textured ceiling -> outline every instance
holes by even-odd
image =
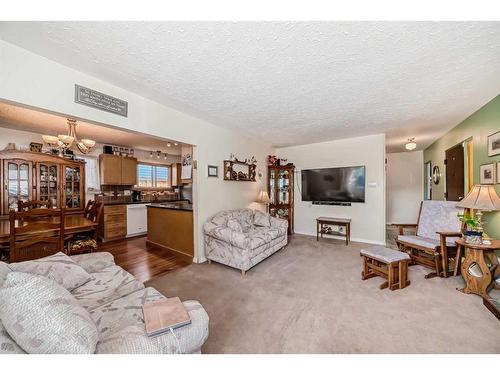
[[[174,155],[181,155],[180,145],[176,146],[172,142],[170,147],[167,146],[167,140],[163,140],[142,134],[138,133],[123,131],[117,129],[101,126],[78,120],[77,125],[77,135],[79,139],[83,139],[87,138],[92,139],[102,144],[109,144],[151,151],[159,150]],[[66,117],[8,104],[0,102],[0,127],[6,127],[18,130],[33,132],[41,134],[51,135],[66,134],[68,129]]]
[[[383,132],[387,134],[388,151],[400,151],[407,137],[415,137],[421,149],[500,93],[500,23],[494,22],[103,22],[1,22],[0,37],[29,50],[220,126],[239,130],[277,146],[303,144]]]

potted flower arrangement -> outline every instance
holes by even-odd
[[[483,232],[478,229],[479,225],[479,221],[477,217],[474,217],[467,213],[465,214],[459,214],[458,217],[461,222],[465,224],[465,229],[462,231],[466,242],[474,244],[482,244],[482,238]]]

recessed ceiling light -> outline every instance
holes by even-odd
[[[409,138],[408,141],[409,142],[405,144],[405,148],[410,151],[414,150],[417,146],[416,142],[414,142],[414,139],[416,138]]]

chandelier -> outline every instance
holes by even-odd
[[[42,140],[50,146],[59,148],[63,151],[68,149],[79,150],[81,153],[86,154],[92,150],[96,143],[94,140],[88,139],[83,139],[79,140],[76,134],[76,120],[72,119],[67,119],[68,130],[68,134],[59,134],[58,136],[42,135]]]

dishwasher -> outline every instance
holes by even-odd
[[[127,237],[130,237],[145,234],[147,233],[147,209],[146,204],[131,204],[127,206]]]

